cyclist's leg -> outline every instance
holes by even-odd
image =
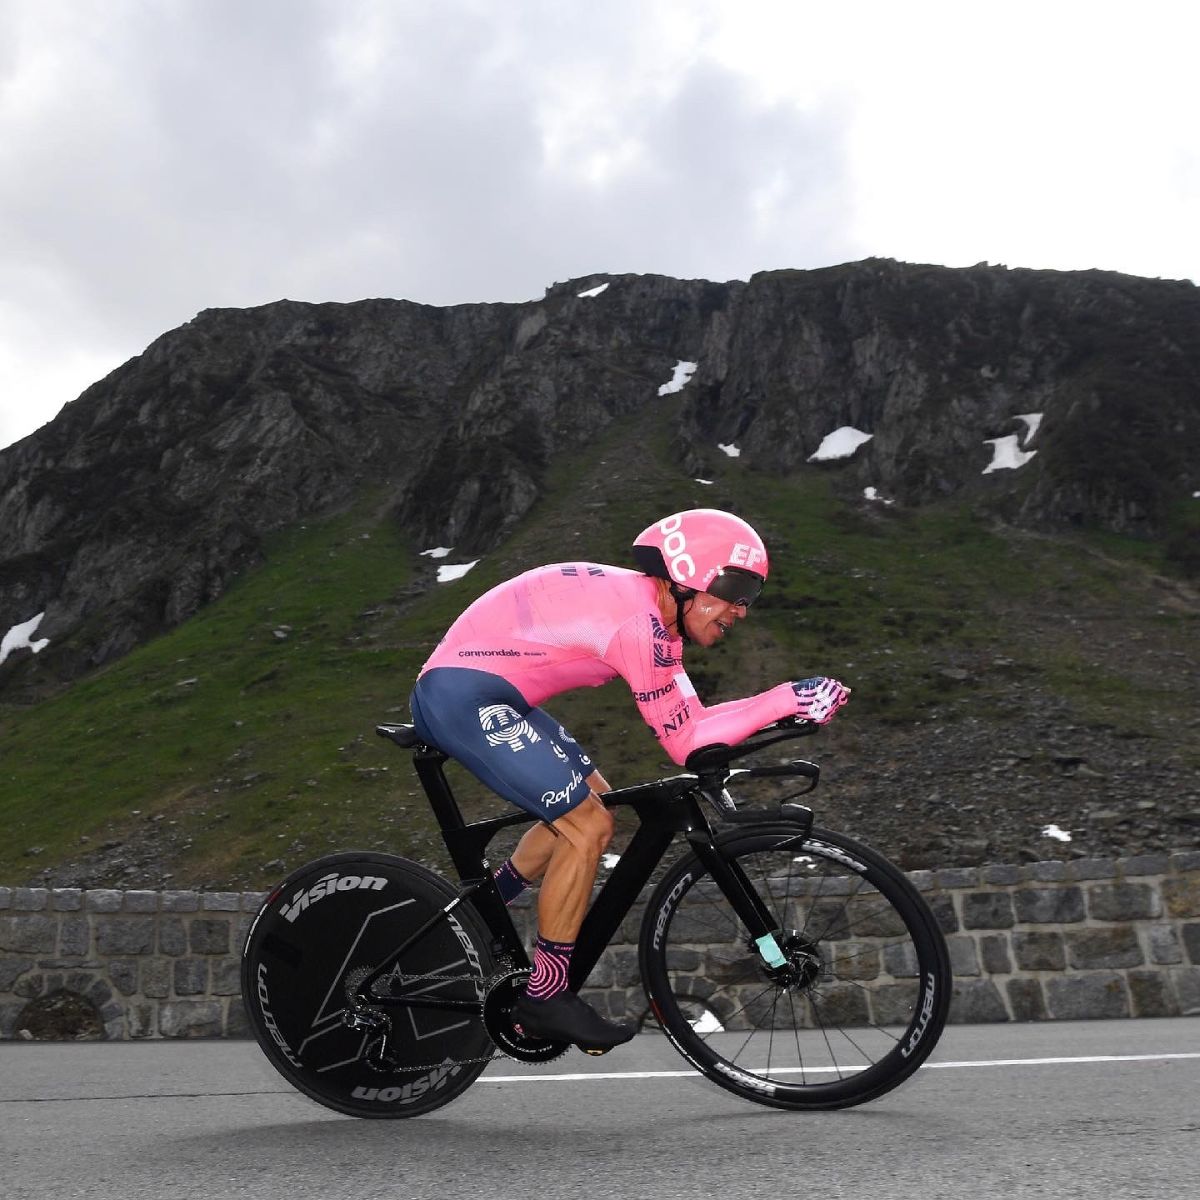
[[[554,827],[543,823],[532,827],[521,838],[511,857],[512,865],[526,881],[534,884],[544,876],[559,839]],[[599,770],[595,770],[587,777],[586,781],[593,796],[598,796],[612,789]]]

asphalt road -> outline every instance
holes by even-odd
[[[405,1121],[365,1121],[339,1116],[292,1092],[250,1042],[0,1044],[0,1194],[6,1200],[85,1196],[92,1200],[222,1200],[227,1197],[418,1200],[463,1197],[667,1197],[924,1198],[1102,1197],[1106,1200],[1169,1200],[1200,1195],[1200,1018],[1168,1020],[950,1027],[930,1064],[907,1084],[872,1104],[835,1113],[793,1114],[750,1105],[689,1074],[660,1035],[646,1034],[601,1060],[574,1053],[540,1069],[499,1062],[461,1098],[431,1115]]]

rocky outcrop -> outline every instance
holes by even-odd
[[[912,505],[957,493],[976,498],[1010,520],[1034,524],[1085,522],[1160,537],[1175,506],[1200,487],[1200,301],[1193,285],[1104,274],[937,268],[871,261],[820,271],[770,273],[730,284],[620,275],[553,286],[539,303],[436,308],[382,299],[346,305],[281,302],[256,309],[206,311],[86,391],[47,427],[0,453],[0,631],[41,611],[54,672],[66,679],[187,618],[260,555],[263,536],[311,515],[333,511],[372,490],[419,542],[481,551],[503,537],[540,496],[549,465],[585,453],[599,433],[655,400],[680,358],[700,364],[684,393],[678,453],[699,474],[722,441],[772,471],[827,470],[848,490],[873,486]],[[1021,469],[982,474],[991,453],[984,441],[1022,431],[1014,417],[1044,412],[1042,426],[1021,448],[1038,452]],[[825,435],[845,424],[873,436],[852,458],[828,465],[807,462]],[[21,653],[0,671],[0,686],[20,668]],[[578,294],[601,281],[610,284],[599,296]]]

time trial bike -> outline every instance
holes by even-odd
[[[877,851],[852,838],[814,826],[812,811],[795,800],[817,786],[820,768],[805,759],[736,766],[735,761],[816,730],[810,722],[790,720],[769,727],[737,746],[708,746],[689,757],[682,774],[604,794],[606,807],[632,809],[638,826],[588,909],[571,961],[569,985],[579,991],[654,878],[640,921],[637,967],[641,988],[587,994],[616,1017],[631,1014],[660,1029],[684,1058],[712,1082],[749,1101],[794,1110],[839,1108],[875,1099],[910,1077],[933,1050],[946,1021],[953,980],[944,936],[918,889]],[[368,1118],[410,1117],[433,1110],[461,1095],[498,1055],[533,1064],[557,1058],[569,1045],[525,1036],[511,1012],[531,969],[524,943],[493,882],[486,848],[500,830],[536,819],[521,811],[467,824],[445,776],[446,755],[423,742],[410,725],[382,724],[376,732],[413,753],[415,769],[437,819],[458,884],[409,859],[372,851],[330,854],[298,868],[270,893],[250,927],[242,958],[242,993],[255,1036],[271,1062],[300,1092],[341,1113]],[[800,789],[766,807],[739,808],[728,789],[758,779],[793,780]],[[683,841],[682,856],[658,870],[674,840]]]

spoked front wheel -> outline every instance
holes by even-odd
[[[779,825],[726,834],[716,844],[740,868],[776,922],[777,961],[771,966],[695,855],[682,860],[660,883],[647,910],[641,936],[640,963],[654,1013],[677,1049],[713,1082],[751,1101],[791,1109],[830,1109],[870,1101],[906,1080],[932,1051],[944,1026],[951,993],[951,972],[944,938],[922,897],[903,874],[875,852],[845,836],[813,828],[807,835]]]
[[[242,959],[243,998],[257,1041],[277,1069],[297,1088],[325,1106],[350,1115],[375,1118],[407,1117],[427,1112],[457,1097],[477,1078],[494,1049],[483,1023],[483,999],[494,968],[487,935],[469,902],[444,911],[457,895],[447,882],[414,862],[393,856],[368,852],[330,855],[297,870],[267,899],[250,929]],[[373,995],[410,998],[411,1005],[362,1004],[354,992],[399,947],[424,928],[395,966],[374,985]]]

